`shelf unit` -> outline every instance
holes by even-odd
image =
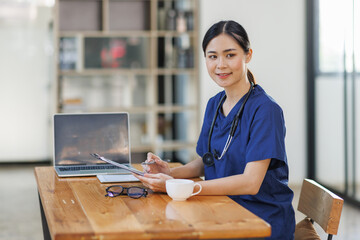
[[[132,156],[132,162],[139,162],[144,160],[148,151],[154,152],[163,158],[175,161],[187,162],[195,157],[195,149],[199,128],[199,78],[197,53],[198,49],[198,0],[56,0],[54,26],[56,50],[56,94],[57,112],[129,112]]]

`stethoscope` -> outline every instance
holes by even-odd
[[[214,159],[221,160],[227,151],[231,143],[236,130],[237,126],[242,114],[245,104],[247,101],[254,87],[254,83],[250,81],[251,85],[250,88],[240,108],[234,118],[230,129],[229,135],[226,142],[220,157],[218,155],[215,149],[214,148],[212,153],[211,150],[211,139],[214,127],[219,110],[226,98],[226,94],[222,97],[218,105],[209,131],[208,144],[208,152],[205,153],[202,158],[203,162],[206,166],[211,166],[215,163]]]

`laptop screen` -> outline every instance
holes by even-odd
[[[89,153],[97,153],[104,157],[120,163],[126,164],[130,163],[129,123],[128,117],[128,113],[89,113],[85,114],[54,114],[54,160],[56,166],[63,165],[88,165],[107,164],[102,161],[92,157]]]

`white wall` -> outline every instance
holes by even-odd
[[[240,23],[247,30],[254,53],[249,67],[254,74],[258,82],[281,106],[284,112],[287,130],[286,145],[290,171],[290,184],[300,184],[306,173],[306,95],[305,91],[306,79],[305,56],[306,51],[305,46],[305,1],[289,0],[200,0],[200,41],[207,30],[212,24],[221,20],[234,20]],[[220,90],[212,81],[208,75],[202,53],[200,53],[201,105],[203,114],[208,99]]]
[[[51,17],[51,8],[47,7],[37,7],[32,4],[24,2],[21,3],[11,2],[0,3],[1,12],[0,17],[0,106],[1,113],[0,122],[0,161],[37,161],[48,160],[50,155],[49,134],[49,108],[50,94],[49,90],[50,80],[50,67],[53,60],[50,58],[52,46],[49,40],[49,24]]]

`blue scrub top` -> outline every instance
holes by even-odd
[[[281,107],[258,85],[255,86],[245,105],[242,116],[230,146],[221,160],[215,160],[215,164],[209,167],[205,165],[205,179],[208,180],[220,178],[243,173],[247,163],[259,160],[271,159],[270,165],[259,191],[256,195],[238,195],[229,197],[269,223],[272,228],[272,235],[269,239],[280,239],[285,240],[294,238],[295,222],[294,210],[292,206],[293,192],[288,186],[288,166],[285,148],[285,126],[283,113]],[[211,152],[214,148],[219,156],[222,152],[230,131],[231,124],[242,103],[246,97],[244,95],[225,118],[220,108],[215,124],[211,140]],[[199,156],[203,156],[208,150],[208,139],[210,127],[215,114],[216,109],[225,92],[223,90],[209,100],[206,109],[202,128],[197,145],[197,152]]]

